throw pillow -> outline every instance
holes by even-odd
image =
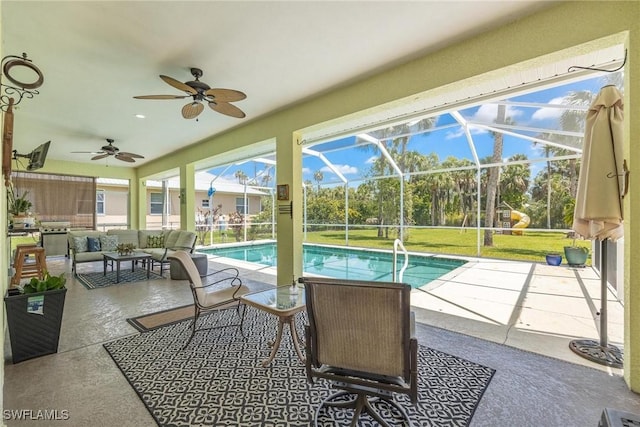
[[[88,245],[87,238],[83,236],[84,237],[73,237],[74,246],[75,250],[76,253],[87,252],[88,250]]]
[[[98,237],[87,237],[88,251],[91,252],[97,252],[101,251],[101,247],[100,240]]]
[[[103,251],[115,251],[118,244],[118,236],[116,235],[107,235],[105,236],[100,236],[100,241],[101,247]]]
[[[151,235],[147,236],[147,247],[150,248],[163,248],[164,246],[164,236],[162,235]]]

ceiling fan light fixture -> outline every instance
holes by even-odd
[[[133,96],[137,99],[153,99],[157,100],[172,99],[179,99],[192,97],[194,101],[182,107],[182,116],[186,119],[191,119],[195,118],[203,111],[204,107],[202,103],[207,102],[211,109],[222,114],[237,118],[243,118],[247,115],[237,107],[229,103],[246,99],[246,94],[238,90],[218,88],[212,88],[207,84],[198,80],[203,74],[201,69],[193,67],[189,69],[195,80],[184,82],[184,83],[165,75],[160,75],[160,78],[166,83],[173,87],[186,93],[186,95],[179,96],[171,95],[155,95]]]
[[[117,147],[113,145],[114,140],[110,138],[105,139],[109,144],[101,147],[101,151],[97,152],[73,152],[76,153],[85,153],[94,154],[96,155],[90,159],[93,160],[98,160],[112,156],[119,160],[131,163],[134,163],[136,158],[141,159],[145,157],[138,154],[127,152],[123,152]]]

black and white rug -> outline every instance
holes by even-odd
[[[274,339],[277,319],[258,310],[247,307],[243,338],[237,328],[223,328],[198,332],[186,350],[181,350],[190,333],[190,322],[183,322],[114,341],[103,345],[160,426],[310,426],[318,403],[335,391],[324,380],[311,386],[307,382],[304,366],[296,356],[287,329],[276,358],[268,368],[259,365],[269,354],[268,342]],[[495,371],[490,368],[419,345],[419,401],[414,407],[405,396],[398,395],[398,399],[416,426],[467,426]],[[206,323],[235,322],[237,318],[234,310],[226,310],[203,318]],[[359,426],[378,425],[368,416],[363,416]],[[334,426],[337,419],[320,419],[320,425]],[[306,320],[303,313],[297,324],[302,334],[302,325]],[[331,416],[347,418],[334,411]]]
[[[146,269],[136,267],[133,273],[130,268],[121,269],[118,283],[116,283],[117,271],[107,271],[106,275],[102,272],[77,273],[76,277],[86,288],[91,289],[103,288],[109,286],[147,280],[152,280],[162,278],[162,276],[151,271],[148,279]]]

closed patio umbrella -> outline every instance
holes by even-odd
[[[616,347],[607,343],[607,249],[606,240],[615,241],[623,236],[623,210],[622,199],[626,192],[626,164],[623,158],[623,101],[620,93],[615,86],[611,85],[602,88],[588,111],[574,215],[573,230],[578,234],[588,239],[597,239],[601,246],[600,254],[601,300],[600,323],[600,340],[573,340],[569,345],[572,350],[579,355],[600,364],[621,368],[623,360],[622,352]]]

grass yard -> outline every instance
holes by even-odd
[[[564,246],[572,245],[572,239],[566,237],[564,232],[529,232],[525,231],[523,235],[494,234],[494,247],[480,246],[480,256],[492,258],[546,262],[545,257],[550,253],[564,254]],[[473,230],[445,229],[411,229],[405,237],[404,245],[409,251],[448,254],[467,256],[477,256],[477,232]],[[378,238],[376,230],[369,229],[365,230],[349,230],[349,245],[363,247],[385,249],[392,249],[395,236],[391,237],[391,232],[389,239]],[[345,245],[345,234],[341,231],[317,231],[307,233],[307,242],[324,244]],[[576,245],[591,248],[591,241],[577,240]],[[591,264],[591,253],[586,263]],[[481,231],[481,243],[484,236]]]

